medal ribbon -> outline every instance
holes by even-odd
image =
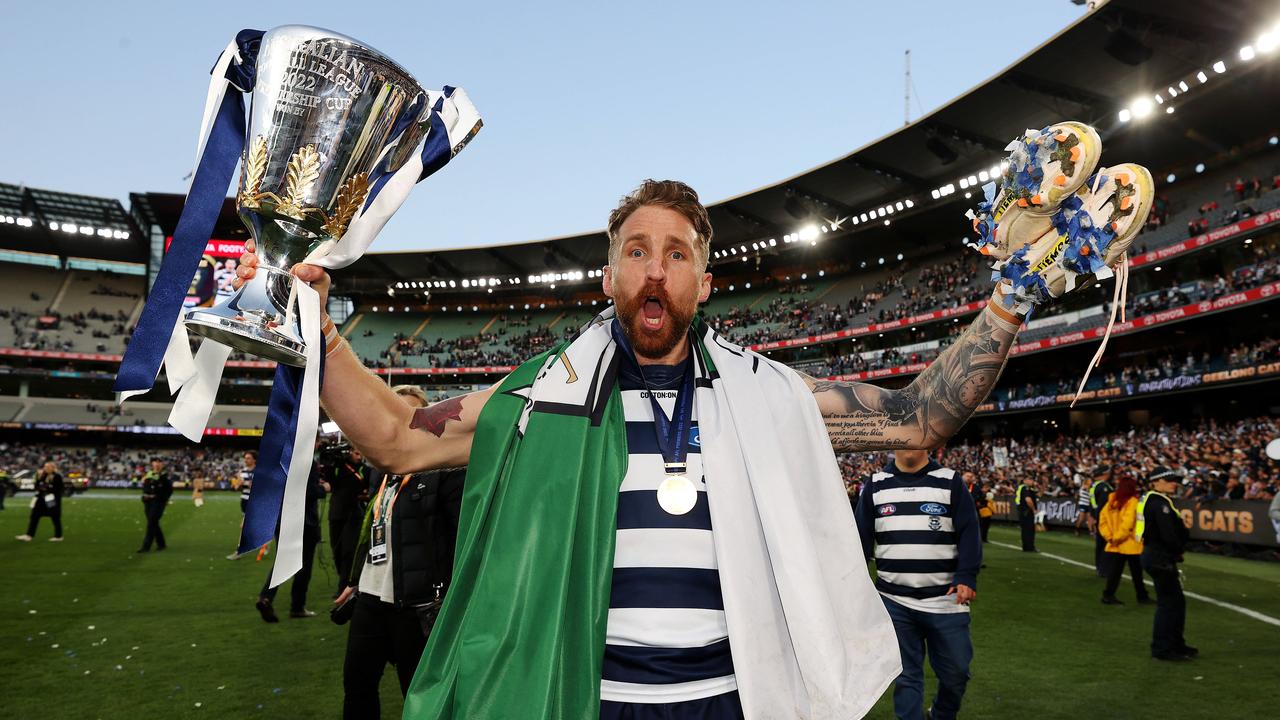
[[[673,416],[669,419],[654,395],[654,391],[649,387],[642,368],[636,359],[632,347],[619,322],[615,320],[611,329],[615,341],[623,351],[623,355],[640,374],[652,406],[658,444],[664,460],[666,471],[669,475],[681,474],[685,472],[692,411],[694,377],[693,360],[689,358],[673,409]]]
[[[405,475],[397,485],[392,487],[392,494],[389,499],[385,496],[385,492],[387,483],[387,476],[384,476],[377,495],[378,500],[375,504],[373,510],[373,521],[375,524],[379,522],[380,516],[387,515],[392,512],[395,502],[398,498],[400,491],[410,478],[410,475]]]

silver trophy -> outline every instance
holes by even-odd
[[[360,41],[327,30],[296,25],[276,28],[264,34],[259,50],[237,201],[238,214],[254,238],[260,263],[255,278],[212,308],[193,309],[184,320],[188,331],[260,357],[295,366],[305,366],[305,343],[295,314],[289,313],[292,278],[289,271],[325,241],[340,239],[369,196],[371,186],[400,168],[412,157],[430,126],[431,108],[427,92],[402,67]]]

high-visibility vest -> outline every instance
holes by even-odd
[[[1021,508],[1023,505],[1023,492],[1027,485],[1025,484],[1020,484],[1016,490],[1015,495],[1015,503],[1018,508]]]
[[[1140,540],[1144,540],[1145,526],[1145,507],[1148,500],[1153,494],[1164,499],[1175,512],[1178,512],[1171,499],[1167,496],[1154,490],[1150,490],[1143,495],[1138,505],[1135,529],[1135,536]]]
[[[1090,508],[1095,511],[1099,510],[1099,506],[1096,494],[1099,484],[1105,484],[1105,481],[1095,482],[1090,488],[1089,493]],[[1106,484],[1108,492],[1111,490],[1110,485]]]

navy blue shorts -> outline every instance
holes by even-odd
[[[744,714],[737,691],[695,700],[675,703],[631,703],[601,700],[601,720],[743,720]]]

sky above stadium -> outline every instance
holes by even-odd
[[[299,23],[325,27],[359,38],[397,60],[427,87],[464,86],[484,117],[484,130],[449,166],[419,185],[371,249],[388,251],[521,242],[600,229],[618,198],[646,177],[683,179],[711,203],[773,183],[839,157],[903,124],[904,50],[911,49],[914,120],[981,82],[1074,20],[1084,11],[1067,0],[1046,0],[1013,18],[1008,3],[993,0],[893,2],[717,2],[547,3],[329,2],[251,3],[77,2],[7,3],[0,33],[0,67],[7,68],[8,100],[0,119],[0,182],[118,198],[128,206],[128,192],[185,192],[212,62],[237,30]]]

